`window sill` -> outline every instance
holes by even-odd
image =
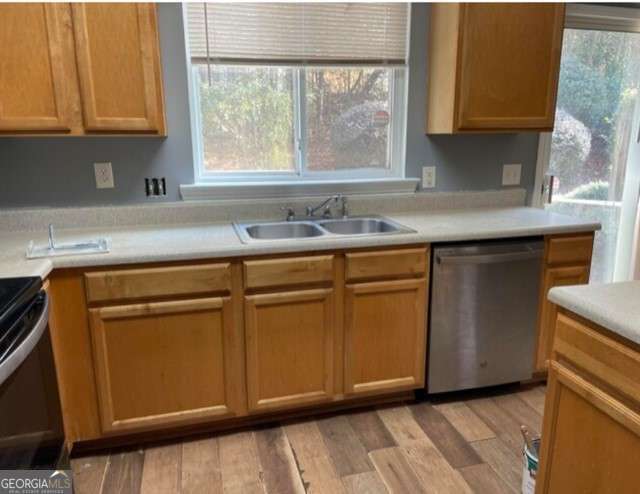
[[[351,180],[315,181],[293,182],[231,182],[199,183],[180,186],[181,198],[186,201],[240,199],[301,197],[319,195],[327,195],[338,193],[349,195],[358,194],[393,193],[412,193],[416,191],[419,182],[418,178],[404,178],[388,179]]]

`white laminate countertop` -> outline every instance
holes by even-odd
[[[46,276],[53,268],[64,268],[180,260],[229,257],[352,248],[439,242],[489,239],[590,231],[600,229],[599,223],[527,207],[504,207],[500,208],[459,209],[385,214],[390,218],[416,231],[416,233],[380,236],[340,237],[287,240],[258,241],[247,244],[241,243],[230,222],[151,226],[139,226],[58,230],[55,238],[60,241],[70,241],[107,236],[112,240],[111,252],[107,254],[75,255],[38,260],[26,260],[25,253],[29,241],[33,240],[38,244],[46,244],[46,232],[0,232],[0,277],[21,276]]]
[[[548,298],[558,305],[615,333],[636,343],[640,344],[640,281],[631,281],[605,284],[593,284],[577,286],[557,287],[550,290]]]

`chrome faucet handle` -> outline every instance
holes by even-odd
[[[341,214],[342,218],[347,218],[349,213],[348,212],[348,201],[347,197],[343,195],[339,195],[338,199],[340,203]]]
[[[292,221],[295,217],[295,212],[293,208],[289,206],[284,206],[280,207],[280,210],[286,213],[286,221]]]
[[[51,222],[48,226],[48,241],[50,251],[55,249],[54,231],[54,228],[52,223]]]

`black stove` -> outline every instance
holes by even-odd
[[[20,278],[0,278],[0,333],[4,331],[10,320],[14,318],[17,312],[32,300],[38,293],[41,289],[42,285],[41,277],[22,277]]]
[[[38,277],[0,279],[0,413],[2,420],[0,431],[0,469],[69,469],[65,445],[61,412],[50,333],[48,326],[49,307],[48,296],[42,288],[42,280]]]

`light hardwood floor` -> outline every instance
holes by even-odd
[[[546,387],[539,385],[488,392],[458,394],[452,398],[392,405],[273,424],[239,432],[220,434],[142,449],[112,451],[102,455],[75,458],[72,462],[76,494],[151,493],[336,493],[514,493],[520,492],[522,466],[520,424],[526,425],[537,434],[540,430]]]

